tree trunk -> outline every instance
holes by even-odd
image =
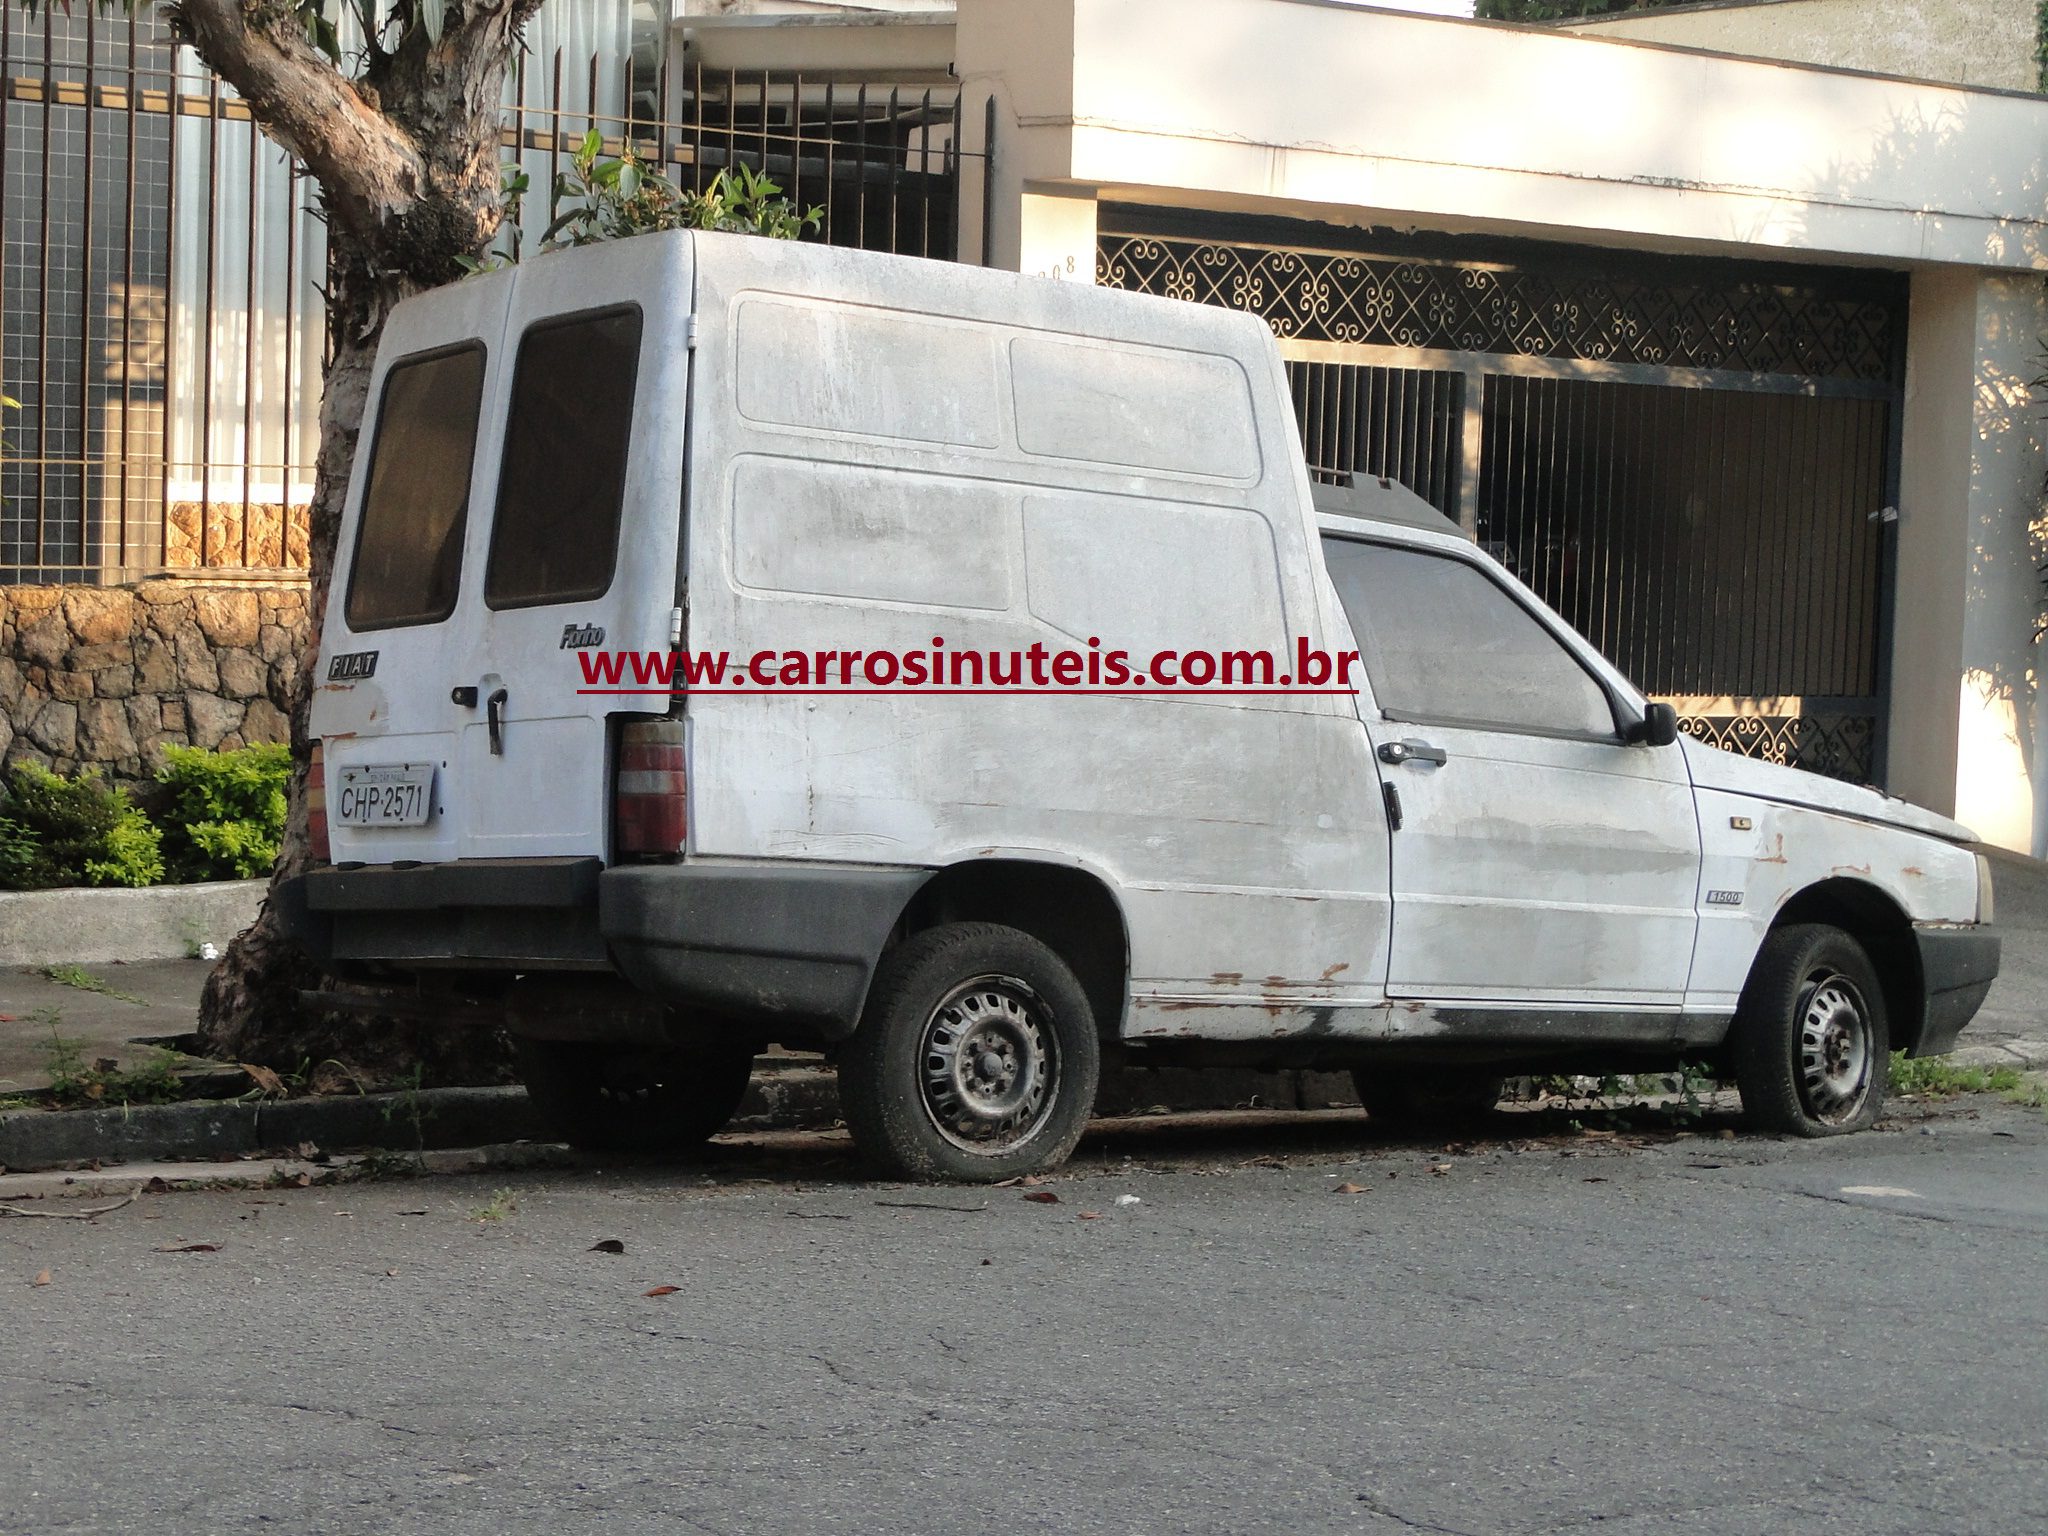
[[[172,22],[214,70],[243,93],[266,132],[314,172],[329,214],[328,318],[330,347],[320,413],[321,434],[309,520],[309,631],[289,714],[293,764],[280,858],[256,923],[233,941],[208,980],[199,1007],[201,1047],[214,1056],[292,1070],[334,1059],[369,1077],[392,1076],[417,1065],[432,1077],[483,1080],[503,1074],[502,1042],[467,1032],[306,1007],[299,994],[324,984],[320,971],[283,936],[275,902],[278,881],[304,871],[311,859],[306,796],[310,751],[308,711],[342,511],[383,324],[402,297],[459,277],[457,257],[480,254],[500,223],[498,107],[514,32],[539,0],[465,13],[433,44],[414,28],[393,51],[372,56],[360,84],[352,86],[316,57],[288,17],[280,30],[266,34],[234,0],[180,0]]]
[[[206,1055],[294,1072],[322,1063],[339,1063],[357,1084],[389,1083],[417,1072],[425,1082],[491,1082],[509,1077],[509,1048],[498,1031],[307,1005],[300,994],[331,983],[282,933],[274,898],[279,881],[304,871],[312,860],[305,785],[310,761],[309,709],[342,510],[368,397],[370,376],[383,324],[400,292],[368,275],[373,269],[344,231],[330,234],[329,303],[334,339],[320,406],[321,437],[309,521],[309,630],[289,713],[292,753],[286,826],[271,886],[255,923],[232,942],[208,978],[199,1007],[199,1040]]]

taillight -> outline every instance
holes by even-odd
[[[317,742],[312,745],[307,781],[308,827],[312,856],[317,862],[332,862],[325,793],[323,748],[321,743]]]
[[[683,722],[675,719],[655,719],[624,722],[620,730],[614,798],[615,820],[615,852],[619,856],[671,856],[682,853],[687,829]]]

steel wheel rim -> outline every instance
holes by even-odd
[[[1854,1118],[1868,1097],[1874,1061],[1868,1010],[1859,986],[1836,971],[1817,972],[1802,989],[1797,1007],[1797,1063],[1801,1098],[1808,1113],[1821,1123],[1838,1124]]]
[[[958,1148],[984,1155],[1010,1151],[1030,1141],[1043,1128],[1053,1109],[1061,1061],[1044,1004],[1026,982],[1012,976],[988,973],[955,986],[930,1013],[922,1034],[918,1059],[920,1100],[938,1134]]]

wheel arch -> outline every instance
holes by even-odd
[[[1074,972],[1088,998],[1100,1038],[1113,1041],[1120,1034],[1128,991],[1130,932],[1120,899],[1108,878],[1082,866],[1026,857],[1000,856],[966,860],[943,867],[922,884],[906,906],[895,929],[898,940],[946,923],[972,921],[999,923],[1029,934],[1052,948]]]
[[[1827,924],[1855,937],[1876,971],[1883,994],[1891,1051],[1915,1050],[1926,1022],[1925,991],[1919,950],[1910,917],[1894,897],[1873,883],[1839,875],[1802,888],[1780,905],[1769,926],[1773,930],[1800,923]]]

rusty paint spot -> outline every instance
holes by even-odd
[[[1773,852],[1768,855],[1759,855],[1756,862],[1781,865],[1789,863],[1784,851],[1784,838],[1782,832],[1774,835],[1773,844]]]
[[[1917,867],[1911,866],[1907,866],[1902,869],[1902,874],[1907,877],[1918,878],[1924,878],[1924,871]]]
[[[1234,985],[1243,982],[1243,973],[1235,972],[1218,972],[1212,974],[1211,982],[1218,985]]]
[[[1198,1000],[1172,1000],[1145,1005],[1166,1012],[1177,1012],[1194,1010],[1215,1005]]]
[[[1327,982],[1331,981],[1337,974],[1350,968],[1348,962],[1339,962],[1327,967],[1321,974],[1320,980]]]
[[[1834,866],[1830,873],[1837,875],[1858,875],[1866,877],[1871,876],[1871,866],[1867,863],[1863,865],[1842,865]]]

